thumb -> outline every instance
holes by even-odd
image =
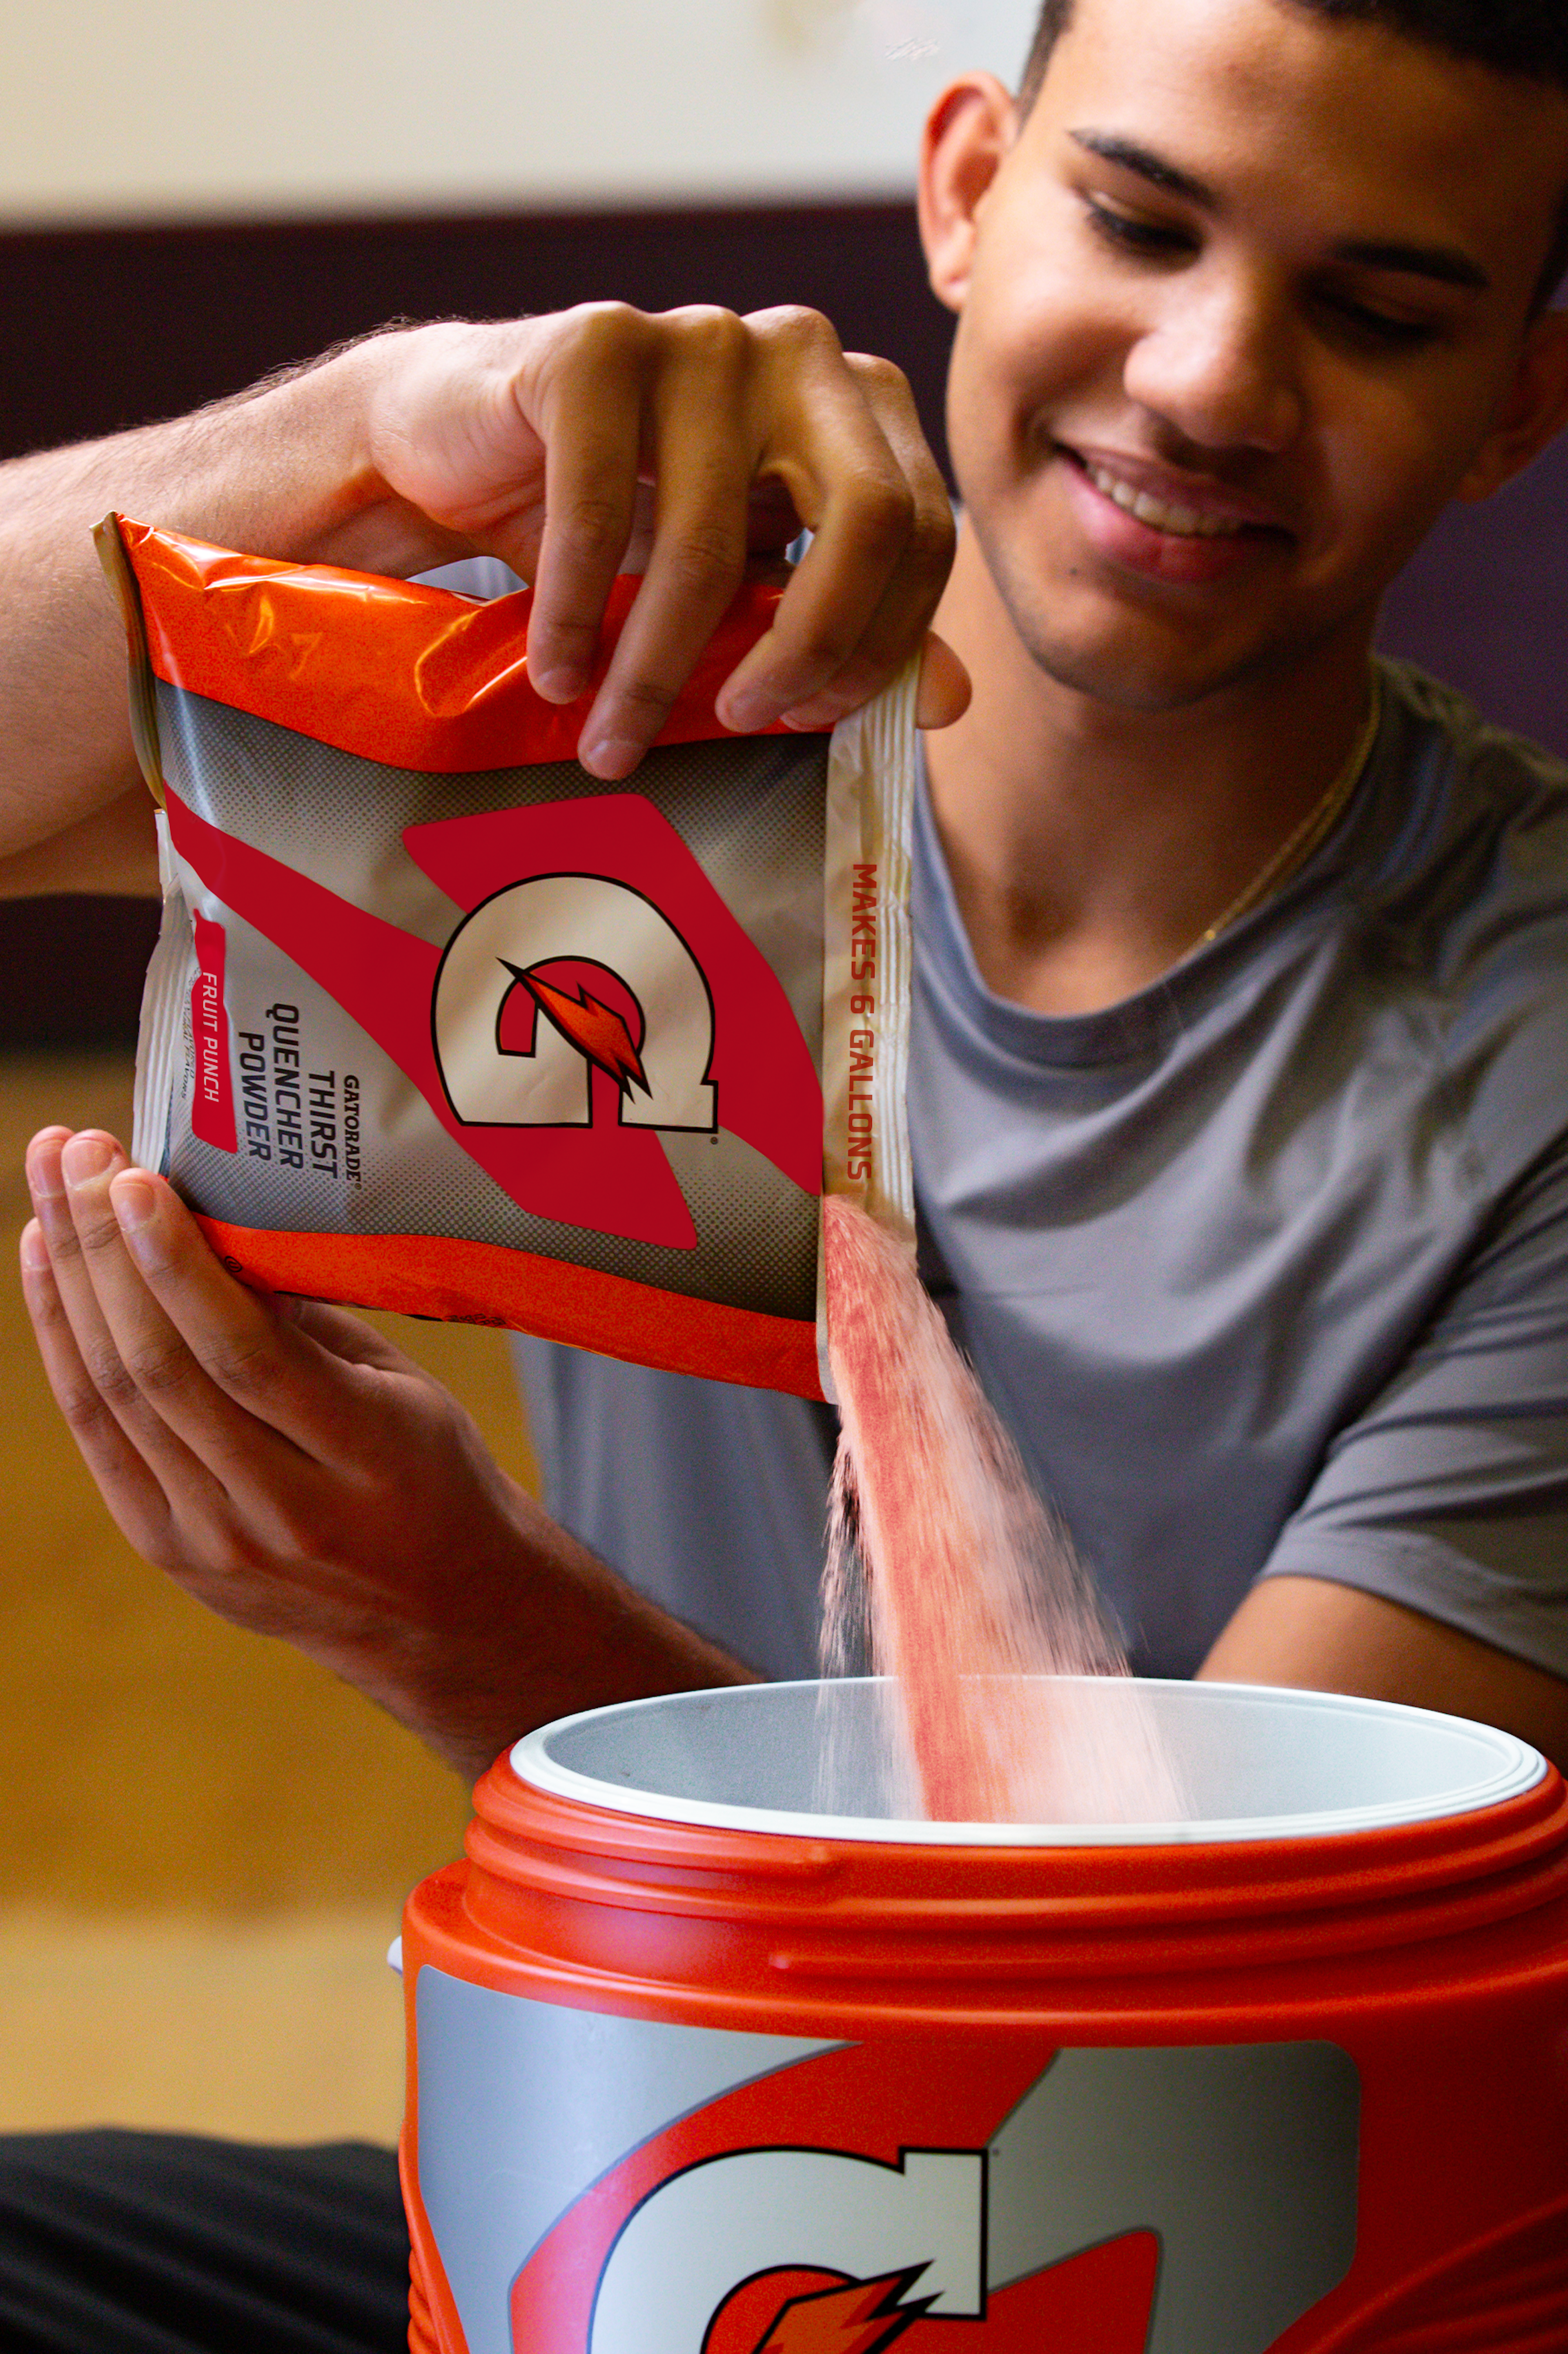
[[[966,713],[971,698],[971,682],[964,663],[949,645],[934,632],[928,632],[924,643],[916,696],[916,726],[923,729],[939,729],[953,724]]]

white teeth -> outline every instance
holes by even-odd
[[[1136,488],[1101,466],[1088,461],[1086,470],[1096,487],[1120,507],[1150,526],[1174,535],[1213,537],[1235,535],[1245,526],[1158,499],[1150,493]]]

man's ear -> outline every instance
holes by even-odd
[[[1454,494],[1461,501],[1478,502],[1489,496],[1526,467],[1568,423],[1568,312],[1545,312],[1529,329],[1514,380],[1489,434]]]
[[[961,310],[968,286],[979,208],[1019,128],[1017,104],[999,80],[990,74],[973,73],[948,88],[938,101],[926,125],[921,154],[918,198],[919,226],[932,290],[947,308]]]

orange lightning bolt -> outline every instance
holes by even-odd
[[[607,1073],[626,1094],[634,1085],[646,1094],[651,1092],[637,1047],[621,1015],[588,993],[581,982],[576,999],[533,973],[506,963],[506,968],[528,991],[541,1013],[567,1041],[592,1064]]]
[[[901,2272],[796,2298],[783,2306],[755,2354],[880,2354],[927,2311],[935,2297],[906,2301],[907,2293],[926,2267],[922,2264]]]

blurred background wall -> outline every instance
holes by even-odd
[[[885,352],[906,369],[937,446],[949,322],[927,292],[909,204],[920,122],[946,80],[976,63],[1013,79],[1033,23],[1033,0],[280,0],[233,9],[205,0],[77,0],[0,14],[0,457],[175,413],[392,317],[509,314],[614,294],[653,309],[686,301],[813,303],[852,346]],[[109,2118],[283,2137],[396,2130],[400,2025],[381,1958],[407,1886],[459,1845],[465,1794],[397,1729],[288,1650],[234,1633],[138,1563],[112,1530],[46,1396],[7,1275],[0,1331],[0,2126]],[[137,998],[154,920],[147,907],[96,899],[0,907],[0,1203],[13,1234],[25,1217],[18,1154],[43,1119],[125,1128]],[[1390,600],[1385,639],[1471,690],[1497,716],[1568,751],[1568,671],[1555,642],[1568,526],[1568,456],[1553,454],[1492,505],[1450,517]],[[527,1442],[496,1335],[404,1326],[399,1337],[468,1399],[503,1460],[527,1477]]]
[[[214,7],[209,0],[79,0],[71,8],[11,9],[0,32],[0,211],[14,221],[66,222],[690,205],[907,192],[919,122],[945,80],[970,64],[1013,75],[1029,37],[1031,0],[270,0],[257,7]]]

